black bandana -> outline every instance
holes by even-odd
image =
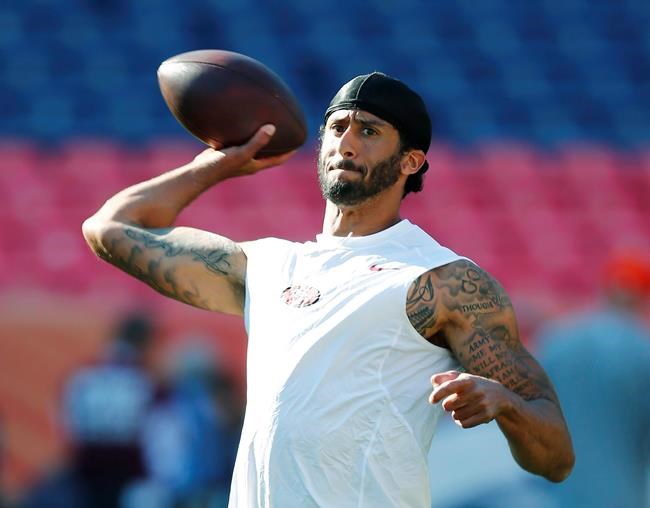
[[[344,109],[360,109],[368,112],[392,124],[406,139],[412,148],[419,149],[426,153],[430,145],[432,133],[432,124],[425,105],[421,97],[402,82],[385,74],[378,72],[356,77],[347,83],[339,90],[330,103],[325,115],[325,122],[332,112]]]

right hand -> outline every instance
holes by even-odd
[[[271,157],[259,159],[254,158],[255,154],[269,142],[275,132],[275,126],[271,124],[265,124],[259,128],[255,134],[243,145],[229,147],[222,150],[218,148],[208,148],[195,157],[194,164],[202,166],[219,166],[219,172],[225,178],[254,174],[261,170],[282,164],[294,154],[295,150],[287,153]]]

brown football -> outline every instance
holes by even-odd
[[[178,121],[192,134],[210,146],[217,148],[240,145],[246,142],[259,127],[267,123],[275,124],[277,130],[269,143],[255,156],[260,158],[278,155],[298,148],[305,142],[307,134],[306,121],[300,105],[287,85],[270,69],[258,61],[238,53],[222,50],[198,50],[177,55],[162,62],[158,70],[158,80],[165,102]]]

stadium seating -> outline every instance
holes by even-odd
[[[446,244],[493,272],[520,306],[533,301],[546,313],[592,301],[599,288],[601,264],[610,251],[629,247],[650,253],[650,9],[650,2],[635,0],[490,1],[348,0],[339,6],[325,0],[184,0],[6,0],[0,4],[0,294],[7,310],[16,292],[35,290],[80,302],[101,300],[103,306],[158,305],[163,299],[142,284],[116,272],[91,254],[80,234],[81,222],[117,190],[186,162],[202,149],[170,115],[158,90],[156,70],[161,61],[177,53],[202,48],[220,48],[241,52],[261,60],[286,80],[304,107],[311,135],[308,144],[285,168],[226,183],[209,192],[181,215],[180,223],[213,230],[240,241],[270,235],[306,241],[321,229],[323,205],[314,172],[315,140],[326,104],[339,86],[357,74],[380,70],[401,78],[422,94],[433,117],[434,134],[424,192],[406,198],[404,214]],[[0,408],[13,438],[7,449],[8,486],[24,488],[45,463],[62,450],[44,400],[54,405],[54,382],[92,349],[85,336],[94,334],[96,350],[100,335],[91,315],[79,316],[75,302],[65,325],[35,300],[27,301],[28,328],[7,320],[11,336],[0,339]],[[84,317],[87,328],[69,329]],[[228,323],[228,336],[242,332]]]
[[[455,249],[468,255],[504,279],[512,292],[533,290],[542,293],[561,289],[564,296],[587,297],[598,287],[598,267],[610,250],[627,246],[650,250],[650,168],[646,156],[582,146],[543,153],[530,145],[513,143],[484,145],[471,152],[435,144],[430,153],[431,168],[424,192],[406,199],[405,206],[410,217]],[[197,144],[178,141],[150,144],[138,150],[106,142],[69,142],[50,152],[40,151],[36,145],[7,143],[0,145],[0,199],[4,206],[0,215],[0,224],[5,232],[1,276],[5,285],[45,285],[54,290],[90,291],[97,284],[95,274],[104,279],[104,269],[85,248],[80,233],[80,223],[118,189],[186,162],[197,152]],[[288,167],[256,176],[256,186],[248,178],[227,182],[202,198],[181,216],[182,223],[217,231],[240,240],[272,235],[307,241],[319,230],[323,207],[318,191],[312,155],[303,151]]]
[[[177,2],[74,1],[64,4],[55,0],[27,2],[11,0],[0,7],[0,135],[18,134],[50,142],[90,134],[134,142],[183,132],[168,114],[157,90],[155,71],[160,61],[176,53],[203,47],[217,47],[243,52],[263,61],[285,78],[303,103],[313,130],[319,124],[325,104],[338,85],[358,73],[379,69],[401,77],[422,93],[437,118],[437,134],[441,139],[464,144],[487,139],[518,138],[546,146],[573,140],[602,142],[628,148],[644,144],[650,135],[649,84],[650,39],[645,35],[650,5],[632,0],[621,2],[577,0],[558,2],[437,2],[403,1],[398,8],[390,2],[347,2],[345,14],[331,8],[330,3],[287,0],[272,4],[260,2]]]

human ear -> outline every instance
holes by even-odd
[[[401,163],[401,170],[402,174],[409,175],[417,173],[424,163],[426,159],[425,154],[422,150],[411,150],[403,155]]]

